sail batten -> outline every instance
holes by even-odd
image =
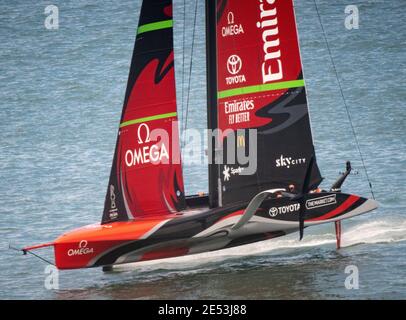
[[[305,86],[304,80],[293,80],[289,81],[279,82],[274,83],[253,85],[245,87],[240,87],[235,89],[231,89],[218,92],[218,96],[221,100],[221,98],[225,98],[248,94],[255,93],[265,92],[270,91],[283,89],[298,88]]]
[[[143,123],[161,119],[172,118],[177,116],[177,112],[172,112],[170,113],[160,114],[147,117],[130,120],[127,121],[120,124],[120,128],[121,128],[135,124]]]
[[[137,33],[138,35],[147,32],[149,32],[173,27],[173,20],[171,19],[169,20],[167,20],[150,23],[143,25],[139,26]]]

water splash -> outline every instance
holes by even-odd
[[[343,247],[346,247],[359,244],[391,243],[393,242],[406,241],[406,219],[397,219],[389,220],[379,219],[381,220],[376,220],[362,223],[353,227],[343,234]]]
[[[327,246],[331,245],[333,251],[336,242],[334,232],[328,232],[323,234],[318,234],[306,235],[302,241],[299,241],[296,233],[281,238],[269,240],[233,248],[187,256],[120,265],[115,268],[116,271],[128,271],[137,269],[137,271],[150,271],[156,269],[190,269],[194,267],[201,267],[208,264],[217,263],[221,261],[245,256],[264,255],[277,255],[284,254],[292,256],[299,255],[304,251],[299,249]],[[387,220],[382,219],[372,221],[362,222],[349,228],[343,232],[342,241],[342,248],[363,244],[389,243],[402,241],[406,241],[406,219],[401,220],[397,219]]]

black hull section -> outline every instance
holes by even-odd
[[[271,239],[297,231],[299,227],[299,215],[300,203],[284,198],[272,198],[264,201],[253,217],[241,228],[235,231],[231,229],[241,218],[247,205],[232,206],[224,208],[210,209],[195,213],[186,214],[170,219],[145,239],[130,241],[125,244],[110,250],[91,262],[90,267],[103,266],[174,257],[223,249]],[[367,212],[376,208],[376,202],[358,196],[339,193],[324,192],[306,195],[305,227],[344,219]]]

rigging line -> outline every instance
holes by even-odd
[[[41,260],[51,265],[55,266],[55,264],[44,258],[30,251],[26,251],[24,252],[29,253]]]
[[[373,199],[375,199],[371,181],[369,177],[367,169],[365,163],[364,158],[362,154],[359,142],[356,133],[352,120],[350,112],[344,95],[343,90],[334,61],[327,37],[327,35],[323,25],[317,4],[316,0],[314,0],[314,2],[320,25],[322,29],[324,38],[329,54],[331,61],[336,77],[339,88],[344,105],[346,109],[346,111],[355,140],[356,144],[361,160],[369,185],[371,194],[372,194]]]
[[[20,249],[14,247],[9,244],[9,249],[21,252],[23,252],[24,255],[28,253],[43,261],[48,264],[56,266],[55,265],[55,264],[48,260],[28,250]]]
[[[188,84],[188,88],[186,104],[185,124],[184,127],[182,143],[184,147],[185,141],[185,133],[187,128],[188,122],[189,101],[190,97],[190,93],[191,77],[193,65],[193,56],[195,40],[195,33],[196,29],[197,19],[198,4],[199,0],[196,0],[195,4],[194,23],[192,38],[191,54],[190,61],[189,75]]]

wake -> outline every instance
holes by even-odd
[[[398,221],[398,220],[387,221],[389,220],[381,220],[366,222],[359,225],[353,227],[343,234],[343,246],[346,247],[359,244],[391,243],[395,242],[406,241],[406,219]]]
[[[233,248],[187,256],[119,265],[114,268],[115,271],[128,271],[132,270],[143,271],[151,271],[155,269],[189,269],[203,265],[213,263],[232,258],[265,254],[269,255],[285,253],[292,255],[290,252],[300,248],[310,248],[331,245],[334,251],[336,241],[332,226],[327,233],[317,234],[312,234],[308,231],[303,240],[298,241],[298,233],[293,234],[279,238],[269,240],[237,247]],[[353,246],[363,244],[369,244],[390,243],[406,241],[406,219],[399,219],[389,220],[379,219],[374,221],[360,222],[359,224],[351,226],[344,226],[344,230],[342,236],[342,249]]]

